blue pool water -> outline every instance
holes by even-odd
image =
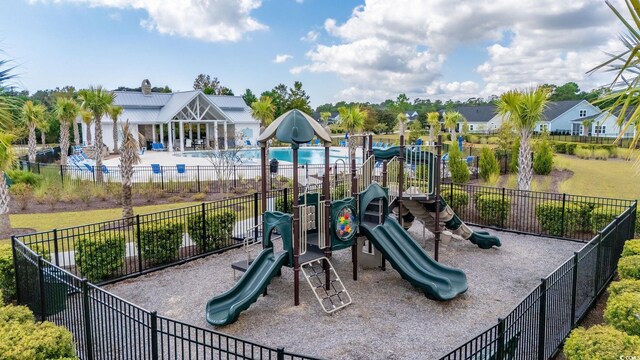
[[[299,164],[324,164],[324,148],[320,147],[315,148],[309,147],[301,147],[298,152]],[[291,163],[293,155],[291,148],[269,148],[269,159],[277,159],[278,161]],[[260,159],[260,149],[237,150],[237,155],[242,163],[259,163]],[[348,149],[341,147],[334,147],[330,149],[330,162],[333,163],[340,159],[348,162]],[[176,153],[175,156],[196,157],[206,157],[210,156],[211,151],[187,151],[182,153]],[[358,156],[356,161],[360,162],[361,158]]]

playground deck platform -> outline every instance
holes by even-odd
[[[271,346],[284,347],[289,351],[325,358],[358,359],[437,359],[467,340],[472,336],[495,324],[497,318],[505,316],[533,289],[539,284],[540,279],[553,271],[584,244],[576,242],[501,232],[489,231],[502,239],[502,247],[484,251],[464,240],[454,239],[440,247],[440,262],[462,269],[467,275],[469,289],[465,294],[451,301],[441,302],[430,300],[406,281],[387,263],[387,270],[359,270],[358,281],[353,281],[351,275],[351,252],[347,250],[335,252],[331,261],[353,300],[353,304],[330,315],[325,314],[305,281],[301,278],[301,306],[293,307],[293,270],[284,266],[281,276],[273,279],[268,289],[268,295],[260,298],[232,324],[219,328],[222,332]],[[231,264],[247,258],[243,249],[237,249],[107,286],[108,290],[142,307],[156,309],[160,314],[195,325],[216,329],[205,320],[205,305],[210,298],[231,288],[236,280]],[[432,235],[427,231],[425,241],[421,224],[416,223],[409,231],[432,255],[433,245]],[[259,249],[255,249],[253,255],[257,255]]]

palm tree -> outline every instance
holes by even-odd
[[[10,203],[9,188],[5,178],[5,172],[13,165],[14,155],[11,144],[14,136],[0,131],[0,234],[6,234],[10,231],[11,227],[9,216],[9,201]]]
[[[262,126],[267,127],[275,118],[275,112],[276,108],[272,101],[272,98],[268,96],[261,96],[259,100],[254,102],[250,105],[252,110],[252,116],[260,121]]]
[[[81,90],[79,93],[79,98],[81,99],[83,108],[91,112],[95,126],[95,139],[94,143],[95,151],[96,182],[101,183],[103,179],[102,169],[103,147],[103,135],[101,123],[102,118],[109,110],[113,103],[115,96],[113,93],[103,89],[101,86],[95,87],[91,86],[89,89]]]
[[[28,140],[28,161],[34,163],[35,163],[36,159],[36,148],[37,144],[36,139],[36,127],[42,120],[45,117],[46,109],[43,105],[39,104],[35,104],[31,101],[26,101],[22,108],[22,117],[25,124],[26,124],[29,131]]]
[[[582,135],[586,138],[588,135],[589,137],[590,130],[593,123],[593,119],[584,119],[582,122],[583,129],[583,133]]]
[[[356,146],[354,136],[353,136],[355,131],[359,131],[362,127],[365,119],[367,115],[366,111],[362,110],[359,105],[352,105],[348,107],[340,107],[338,110],[340,118],[340,123],[347,131],[349,135],[348,143],[350,160],[355,158],[355,148]]]
[[[86,125],[86,133],[87,145],[92,145],[91,125],[93,122],[93,115],[88,111],[81,108],[80,113],[79,113],[81,117],[82,122]],[[78,137],[78,143],[80,139],[80,138],[79,134]],[[77,125],[76,128],[77,130]]]
[[[324,125],[328,125],[328,120],[331,115],[331,112],[327,112],[325,111],[320,113],[320,117]]]
[[[113,141],[114,145],[113,150],[114,153],[118,153],[118,131],[117,124],[119,116],[122,114],[123,110],[124,109],[120,106],[111,106],[109,110],[109,115],[113,121]]]
[[[407,115],[403,112],[400,112],[396,117],[398,125],[400,135],[404,135],[406,128],[407,119]]]
[[[449,130],[452,142],[456,142],[456,128],[458,123],[462,122],[466,120],[463,115],[456,111],[448,111],[443,114],[445,127]]]
[[[515,129],[519,132],[520,138],[520,146],[518,156],[518,190],[529,190],[532,178],[532,165],[530,147],[530,139],[547,106],[548,98],[548,89],[542,87],[538,87],[522,91],[513,90],[503,94],[497,104],[498,113],[513,123]]]
[[[431,112],[427,114],[427,122],[429,126],[429,135],[430,143],[433,144],[435,140],[435,138],[439,135],[441,128],[441,124],[439,119],[441,115],[437,112]]]
[[[72,123],[75,127],[75,120],[79,112],[79,106],[76,101],[71,98],[59,97],[56,101],[56,105],[54,113],[60,124],[60,136],[61,158],[61,165],[67,165],[67,156],[70,144],[69,136],[70,138],[69,128]]]
[[[620,140],[631,128],[635,127],[634,135],[630,143],[630,149],[634,151],[640,140],[640,131],[638,127],[640,123],[640,76],[637,76],[640,72],[640,0],[625,0],[626,7],[629,12],[629,16],[622,15],[609,1],[605,2],[628,31],[628,35],[621,35],[620,38],[625,50],[618,54],[612,55],[609,60],[589,71],[589,74],[599,70],[612,71],[617,74],[608,88],[611,92],[597,100],[596,103],[607,104],[606,110],[617,115],[616,122],[620,129],[616,142]],[[636,165],[640,167],[640,156]]]
[[[122,132],[123,138],[120,150],[120,155],[122,191],[122,203],[123,209],[122,214],[123,218],[129,218],[133,216],[132,199],[132,186],[133,166],[139,163],[140,158],[138,153],[139,145],[139,140],[134,137],[130,130],[128,119],[122,128]]]

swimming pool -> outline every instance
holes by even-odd
[[[324,164],[324,148],[320,147],[301,147],[298,152],[298,159],[300,164]],[[291,148],[279,147],[269,149],[269,159],[276,159],[281,162],[292,162],[293,153]],[[237,150],[237,155],[242,163],[260,163],[260,149],[244,149],[242,150]],[[340,147],[332,147],[330,150],[330,162],[333,163],[338,160],[348,161],[348,148]],[[192,157],[209,157],[214,151],[188,151],[180,153],[175,153],[175,156]],[[357,154],[356,161],[361,163],[361,154]]]

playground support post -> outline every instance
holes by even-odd
[[[330,211],[330,173],[329,175],[330,167],[330,147],[331,143],[325,143],[324,153],[325,157],[324,165],[323,188],[323,202],[325,218],[324,220],[324,224],[319,224],[319,226],[324,226],[325,245],[324,254],[327,259],[331,258],[332,253],[330,231],[329,217]],[[330,290],[330,280],[329,263],[325,260],[323,263],[323,269],[325,273],[325,280],[326,290]]]
[[[372,142],[372,134],[369,134],[367,138],[367,154],[366,158],[363,159],[363,163],[365,160],[373,155]]]
[[[440,187],[439,174],[436,174],[435,179],[435,218],[434,233],[435,237],[434,246],[434,260],[438,262],[439,256],[439,250],[441,230],[440,225]],[[435,168],[438,169],[440,168],[440,163],[442,148],[442,135],[439,135],[437,139],[436,150],[436,160]]]
[[[384,159],[382,167],[382,186],[387,189],[388,183],[388,161]],[[383,254],[381,257],[381,270],[385,271],[386,269],[386,260]],[[382,222],[383,220],[383,225],[385,220],[383,216]]]
[[[399,158],[398,181],[399,186],[398,193],[398,218],[400,225],[404,226],[403,215],[402,217],[403,203],[402,198],[403,194],[404,178],[404,163],[405,145],[405,141],[404,136],[402,133],[400,136],[400,149]]]
[[[294,182],[293,191],[293,248],[294,254],[293,258],[294,262],[294,305],[298,306],[300,302],[299,297],[299,250],[300,252],[299,243],[300,238],[299,227],[299,203],[298,199],[299,195],[298,156],[298,149],[297,144],[294,144],[293,149],[293,184]],[[266,164],[261,167],[266,170]]]
[[[262,199],[261,208],[261,213],[264,214],[267,209],[267,173],[266,169],[267,159],[266,142],[262,142],[264,143],[260,143],[261,171],[261,201]],[[266,239],[267,234],[263,234],[263,239]],[[284,204],[286,205],[287,201],[285,196]],[[264,250],[265,242],[263,241],[262,245]]]
[[[357,199],[357,184],[356,161],[354,157],[351,161],[351,187],[352,191],[351,192],[353,197]],[[352,265],[353,281],[357,281],[357,250],[358,252],[357,245],[357,241],[355,241],[351,248],[352,256]],[[359,211],[364,211],[364,209],[359,209]]]

